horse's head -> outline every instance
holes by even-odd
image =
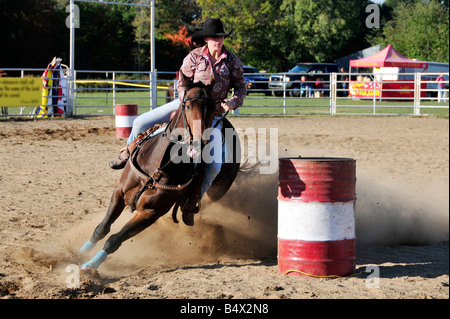
[[[214,77],[212,76],[209,83],[198,82],[194,83],[181,72],[180,71],[179,78],[180,83],[186,90],[179,111],[178,124],[178,128],[184,128],[185,133],[189,134],[189,137],[192,148],[191,149],[191,157],[196,158],[201,154],[201,142],[206,143],[206,142],[203,138],[203,133],[206,129],[211,127],[212,123],[215,104],[212,98],[212,88],[214,84]],[[185,126],[181,127],[180,121]]]

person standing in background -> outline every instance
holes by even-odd
[[[444,97],[445,83],[445,79],[443,74],[441,73],[436,79],[437,83],[438,93],[438,102],[440,103],[444,102]]]

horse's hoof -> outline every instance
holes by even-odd
[[[89,263],[87,263],[83,264],[80,268],[82,271],[86,271],[88,272],[94,270],[95,272],[95,268]]]
[[[81,270],[83,275],[87,276],[87,278],[94,278],[99,279],[100,277],[100,276],[97,270],[91,266],[86,264],[80,267]]]

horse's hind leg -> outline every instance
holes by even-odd
[[[112,224],[120,215],[125,207],[126,206],[124,200],[123,196],[123,192],[117,187],[112,196],[110,202],[107,212],[104,218],[100,223],[95,229],[92,236],[83,246],[80,251],[85,253],[91,250],[99,240],[103,239],[109,232]]]
[[[100,265],[106,258],[110,254],[116,251],[124,241],[136,235],[154,223],[160,216],[152,210],[146,210],[142,211],[137,211],[134,217],[117,233],[111,236],[106,242],[102,250],[88,262],[82,265],[81,269],[85,269],[87,267],[97,269]]]

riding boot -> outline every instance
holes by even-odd
[[[129,158],[130,154],[128,147],[126,147],[122,149],[121,148],[118,158],[115,159],[109,162],[109,166],[113,169],[120,169],[124,168]]]
[[[160,123],[156,125],[138,135],[136,139],[129,145],[121,150],[118,158],[113,160],[109,162],[109,166],[113,169],[120,169],[124,168],[132,152],[133,152],[137,145],[139,140],[141,140],[147,137],[153,133],[155,131],[161,127]]]

